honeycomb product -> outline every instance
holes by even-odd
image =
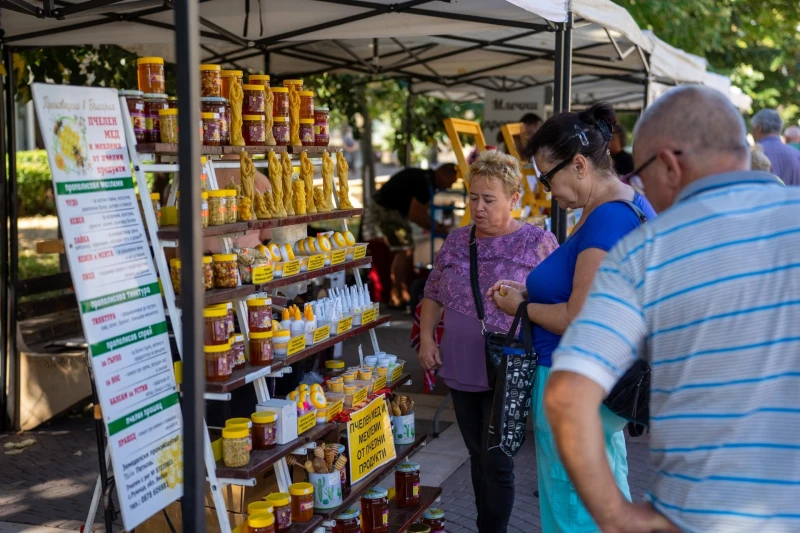
[[[233,468],[245,466],[249,463],[250,458],[249,432],[246,428],[236,426],[222,429],[223,445],[223,461],[226,467]]]

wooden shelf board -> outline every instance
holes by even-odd
[[[389,501],[389,533],[403,533],[413,524],[419,521],[427,508],[431,507],[440,496],[442,491],[442,487],[434,487],[420,486],[420,502],[418,506],[413,508],[402,508],[398,507],[396,499]]]
[[[282,227],[306,223],[311,223],[330,220],[351,218],[361,216],[364,209],[351,209],[349,210],[337,210],[325,213],[308,214],[281,218],[265,219],[250,221],[248,225],[250,229],[264,229]]]

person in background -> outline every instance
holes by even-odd
[[[484,292],[497,279],[504,276],[519,282],[558,246],[554,235],[542,229],[513,219],[511,213],[521,194],[523,177],[515,157],[495,151],[483,152],[471,167],[467,180],[470,192],[469,202],[475,225],[457,228],[448,236],[435,260],[434,269],[427,281],[420,319],[420,362],[426,370],[439,369],[439,375],[450,388],[459,427],[470,456],[472,481],[478,515],[477,526],[480,533],[506,532],[514,501],[513,460],[498,449],[488,450],[486,445],[491,407],[494,395],[487,378],[484,340],[471,289],[470,278],[470,235],[474,226],[477,244],[479,285]],[[492,331],[508,331],[513,320],[484,299],[486,329]],[[440,348],[436,343],[434,334],[444,307],[444,325]]]
[[[626,176],[634,170],[633,161],[633,157],[624,149],[627,144],[627,131],[619,124],[614,130],[612,139],[609,145],[609,149],[616,173],[620,176]]]
[[[553,433],[544,412],[544,391],[550,376],[551,357],[563,335],[585,304],[593,277],[610,249],[622,238],[641,224],[638,212],[621,201],[631,202],[649,219],[656,215],[647,200],[618,179],[608,152],[613,130],[617,127],[617,117],[609,103],[598,103],[580,113],[562,113],[548,119],[531,139],[526,148],[526,156],[531,156],[540,174],[538,178],[562,208],[583,208],[583,215],[567,240],[528,275],[524,284],[517,280],[499,278],[488,293],[502,311],[512,317],[521,302],[528,300],[527,313],[533,324],[533,341],[539,357],[532,400],[532,407],[542,530],[546,533],[564,533],[597,531],[597,527],[570,482],[556,449]],[[623,429],[628,422],[604,407],[596,410],[603,423],[595,428],[597,436],[604,441],[604,450],[612,464],[613,475],[619,490],[629,499],[627,455]]]
[[[357,171],[359,160],[360,143],[353,137],[353,128],[350,126],[346,126],[343,131],[343,145],[344,157],[351,171],[350,176],[354,177],[359,175]]]
[[[517,153],[522,154],[530,139],[542,125],[543,121],[541,117],[534,113],[527,113],[521,117],[520,121],[522,124],[522,129],[518,139],[517,140]]]
[[[790,126],[785,129],[784,134],[784,140],[787,145],[791,146],[796,149],[800,150],[800,127],[794,126]]]
[[[786,185],[800,185],[800,151],[784,144],[780,137],[783,126],[783,122],[777,111],[773,109],[762,109],[754,115],[751,121],[752,127],[752,134],[755,141],[760,144],[765,154],[770,160],[773,173],[782,179]]]
[[[755,171],[771,172],[771,162],[764,153],[764,152],[760,145],[757,144],[751,147],[751,169]]]
[[[634,157],[647,192],[660,217],[628,236],[613,249],[598,272],[584,310],[565,335],[554,358],[553,373],[546,394],[546,406],[565,465],[582,498],[603,531],[787,532],[800,530],[800,446],[800,393],[798,389],[798,266],[795,252],[800,246],[800,189],[782,186],[772,174],[750,171],[746,127],[739,113],[724,94],[700,85],[685,85],[668,91],[645,110],[635,130]],[[656,472],[648,496],[650,503],[631,505],[615,487],[603,447],[597,406],[635,359],[644,357],[652,367],[650,390],[650,449]]]
[[[438,167],[435,171],[408,167],[394,174],[375,194],[370,202],[366,205],[361,227],[361,239],[365,241],[380,237],[385,238],[390,248],[395,254],[391,268],[392,287],[391,292],[391,305],[398,308],[404,308],[410,298],[408,287],[413,273],[413,262],[414,242],[411,221],[427,230],[431,229],[431,219],[430,206],[435,190],[445,190],[451,188],[458,178],[455,164],[447,163]],[[437,232],[446,233],[446,228],[437,223],[435,227]]]

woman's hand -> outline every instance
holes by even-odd
[[[487,297],[492,298],[495,293],[499,293],[503,296],[505,296],[506,289],[502,289],[503,286],[512,288],[520,292],[524,298],[527,298],[527,290],[525,285],[516,281],[510,280],[498,280],[487,292]]]
[[[432,337],[427,338],[423,337],[420,342],[419,356],[418,356],[422,367],[426,370],[434,370],[440,368],[442,364],[439,348]]]
[[[506,284],[505,289],[506,294],[504,296],[499,289],[493,294],[494,301],[498,308],[506,314],[510,316],[515,316],[520,304],[525,301],[525,299],[521,291]]]

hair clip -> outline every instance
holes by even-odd
[[[605,119],[601,119],[596,122],[596,127],[600,132],[604,140],[607,142],[611,141],[612,137],[612,127]]]
[[[588,138],[582,128],[575,124],[574,128],[576,132],[575,136],[580,140],[581,144],[583,147],[587,147],[589,144]]]

